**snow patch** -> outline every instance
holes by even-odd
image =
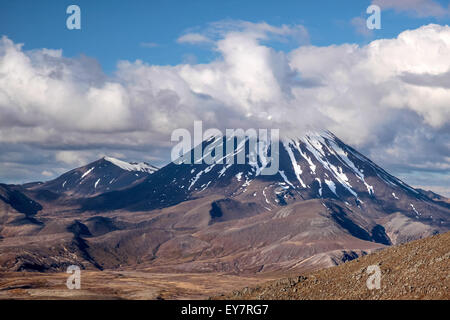
[[[81,177],[82,180],[84,177],[85,177],[94,170],[95,167],[92,167],[92,168],[85,172]]]
[[[291,144],[284,141],[283,144],[290,158],[294,171],[297,178],[303,188],[306,188],[306,186],[302,180],[301,177],[302,171],[300,166],[297,162],[290,146],[291,146]]]
[[[322,184],[320,179],[318,178],[314,179],[317,181],[318,181],[319,185],[319,189],[318,192],[320,197],[322,197]]]
[[[337,195],[336,190],[336,188],[335,183],[331,180],[325,179],[325,182],[330,190],[336,195]]]
[[[287,178],[284,172],[285,171],[279,170],[280,175],[281,175],[285,182],[291,186],[291,187],[295,189],[295,188],[292,184]]]
[[[420,216],[421,215],[416,209],[413,204],[410,204],[410,205],[415,213],[416,213],[416,215]]]
[[[124,170],[129,171],[135,171],[144,172],[152,174],[158,170],[158,168],[148,164],[144,162],[138,163],[130,163],[114,158],[106,156],[103,159],[111,163]]]

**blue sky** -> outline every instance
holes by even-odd
[[[367,18],[366,9],[372,1],[357,0],[335,1],[336,0],[314,1],[287,0],[283,1],[263,0],[229,0],[225,1],[205,0],[182,1],[178,0],[135,0],[131,1],[115,0],[81,0],[75,1],[57,0],[16,0],[14,1],[2,1],[0,5],[0,33],[9,37],[16,42],[25,44],[25,49],[46,48],[63,50],[65,56],[71,57],[83,54],[97,59],[107,73],[113,72],[118,60],[132,60],[140,59],[151,64],[162,65],[175,65],[185,61],[187,57],[195,56],[197,62],[209,62],[217,56],[207,47],[178,44],[175,40],[190,30],[200,31],[212,22],[224,20],[242,20],[252,22],[265,22],[271,25],[303,25],[308,29],[311,44],[319,46],[346,43],[355,43],[364,44],[374,39],[394,37],[404,30],[413,29],[427,23],[444,23],[448,17],[419,16],[410,12],[398,12],[394,10],[382,10],[382,28],[367,36],[357,33],[350,20],[356,17]],[[78,31],[67,29],[65,23],[67,17],[66,8],[71,4],[80,5],[82,18],[82,29]],[[289,50],[297,43],[275,43],[274,48],[281,50]],[[435,1],[444,7],[448,6],[448,1]],[[150,46],[141,45],[148,42]]]
[[[328,0],[312,1],[226,0],[154,1],[82,0],[0,0],[0,182],[19,183],[35,180],[48,180],[68,170],[107,155],[131,161],[147,161],[161,166],[169,161],[170,133],[176,128],[190,128],[194,120],[203,120],[208,127],[275,126],[301,131],[309,123],[330,130],[395,175],[414,185],[450,195],[450,26],[450,4],[448,0]],[[367,7],[372,4],[381,6],[381,30],[369,30],[365,27]],[[68,30],[66,7],[76,3],[81,9],[81,30]]]

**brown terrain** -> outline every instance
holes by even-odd
[[[139,300],[172,299],[206,299],[210,296],[227,292],[241,288],[243,283],[250,285],[255,285],[275,279],[275,277],[240,276],[217,273],[194,274],[188,273],[157,273],[150,270],[136,271],[132,270],[114,271],[97,271],[93,270],[85,271],[81,270],[81,289],[67,289],[66,280],[70,275],[64,272],[56,273],[24,272],[0,272],[0,299],[40,300],[45,299],[96,300],[124,299]]]
[[[288,272],[291,277],[279,279],[283,276],[279,273],[252,275],[237,275],[218,273],[158,273],[151,269],[139,271],[132,270],[106,271],[84,270],[81,274],[81,290],[69,290],[66,286],[67,274],[63,272],[55,273],[25,272],[0,272],[0,299],[185,299],[205,299],[211,296],[215,299],[247,299],[252,300],[269,299],[450,299],[450,276],[449,272],[450,252],[450,232],[401,245],[384,249],[337,266],[316,271],[300,273]],[[368,290],[366,283],[369,276],[366,271],[369,265],[378,265],[381,270],[381,289]],[[248,286],[242,290],[244,284]],[[233,292],[228,294],[222,292]]]
[[[337,266],[303,274],[298,276],[270,282],[256,287],[247,287],[229,294],[215,297],[217,299],[239,299],[250,300],[265,299],[270,300],[275,299],[279,300],[290,299],[298,300],[307,299],[426,299],[450,299],[450,232],[415,241],[402,245],[384,249],[377,252]],[[381,288],[369,290],[366,284],[369,275],[366,268],[371,265],[378,265],[381,271]]]
[[[107,157],[68,172],[51,181],[14,185],[0,184],[0,297],[24,299],[45,298],[86,298],[163,299],[202,298],[288,276],[302,274],[338,265],[388,247],[450,231],[450,207],[445,198],[429,191],[417,190],[391,175],[330,133],[310,134],[300,139],[280,141],[279,170],[273,175],[259,174],[268,164],[267,159],[260,157],[244,164],[169,164],[160,169],[141,163],[128,163]],[[73,264],[82,268],[82,290],[69,290],[65,287],[66,269]],[[236,145],[236,153],[250,146],[248,141]]]

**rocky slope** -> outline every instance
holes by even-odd
[[[221,299],[316,299],[450,299],[450,232],[411,242],[406,244],[385,249],[338,266],[310,273],[303,274],[296,277],[282,279],[251,288],[245,288],[226,295],[215,297]],[[369,275],[366,270],[371,264],[379,267],[381,271],[380,289],[369,290],[366,285]]]
[[[43,207],[37,202],[33,200],[18,190],[7,185],[0,184],[0,240],[5,237],[18,236],[29,233],[42,227],[42,223],[35,218],[36,215]]]

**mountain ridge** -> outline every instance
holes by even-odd
[[[137,183],[158,170],[158,168],[149,164],[144,162],[138,163],[131,163],[110,157],[106,156],[100,159],[83,166],[71,170],[50,181],[39,183],[26,184],[22,185],[25,189],[32,191],[39,191],[46,190],[58,194],[80,197],[90,196],[110,191],[126,188]]]
[[[104,159],[69,172],[47,185],[33,185],[24,191],[30,198],[43,197],[43,209],[33,216],[41,225],[26,228],[16,237],[10,232],[0,231],[1,265],[10,270],[38,270],[57,271],[69,264],[76,264],[88,269],[117,270],[125,267],[160,272],[223,272],[235,274],[261,274],[276,272],[310,270],[337,264],[383,248],[450,230],[450,209],[396,178],[332,134],[312,133],[301,138],[277,141],[279,148],[279,170],[273,175],[261,175],[264,166],[272,165],[263,157],[272,153],[267,145],[256,145],[258,149],[252,149],[249,140],[232,136],[234,147],[230,154],[222,153],[223,159],[236,160],[240,152],[244,152],[245,162],[179,164],[171,163],[152,173],[125,170]],[[130,183],[126,181],[116,189],[95,193],[112,177],[105,178],[105,172],[113,169],[132,178]],[[203,150],[210,150],[212,142],[224,148],[227,142],[225,137],[220,137],[217,142],[210,138],[202,143]],[[87,186],[88,190],[80,189],[67,194],[61,188],[65,181],[68,186]],[[137,164],[120,164],[125,167],[140,168]],[[12,225],[6,224],[2,230],[12,230]],[[34,246],[34,242],[40,242],[39,249]],[[55,187],[60,189],[50,190],[45,187]]]
[[[256,162],[251,163],[248,158],[245,164],[177,164],[171,163],[135,186],[126,190],[103,194],[83,202],[82,209],[95,211],[124,209],[133,210],[148,210],[159,209],[198,197],[215,193],[217,188],[226,197],[246,198],[249,202],[253,198],[243,195],[252,183],[261,185],[257,190],[253,190],[253,195],[261,197],[260,203],[265,203],[268,210],[290,202],[311,199],[338,199],[363,210],[367,202],[381,212],[395,213],[399,211],[411,218],[428,221],[435,225],[448,224],[438,209],[434,215],[430,213],[434,207],[440,208],[441,204],[388,173],[369,159],[344,143],[329,131],[324,135],[316,133],[308,134],[301,138],[280,140],[280,163],[278,173],[272,176],[259,175],[263,162],[258,158]],[[248,148],[249,144],[247,139],[245,145],[236,143],[232,154],[235,158],[239,148]],[[204,151],[212,142],[203,142]],[[227,143],[223,137],[223,147]],[[225,158],[229,155],[224,152]],[[365,208],[369,211],[374,208]]]

